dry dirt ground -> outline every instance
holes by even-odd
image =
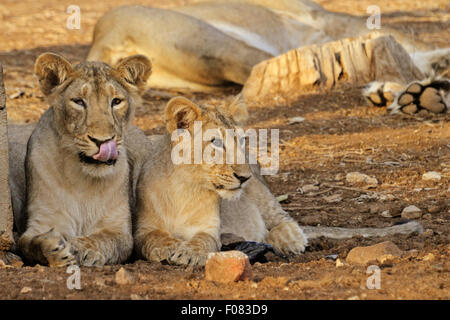
[[[277,195],[290,195],[282,205],[300,224],[351,227],[375,227],[388,226],[401,221],[400,212],[406,205],[416,205],[425,213],[418,221],[429,231],[422,235],[400,236],[371,239],[356,238],[338,241],[322,239],[313,241],[305,254],[290,261],[272,257],[269,263],[254,265],[255,281],[230,284],[219,284],[203,280],[203,270],[186,270],[182,268],[140,261],[123,265],[137,279],[136,284],[119,286],[114,281],[114,274],[121,266],[109,266],[97,268],[81,268],[81,290],[70,290],[66,288],[67,272],[62,269],[51,269],[41,266],[25,266],[21,268],[0,268],[0,299],[331,299],[448,299],[450,295],[450,207],[449,203],[450,153],[450,132],[449,117],[442,116],[426,119],[387,116],[384,110],[368,107],[360,95],[360,87],[319,95],[309,95],[290,105],[274,107],[250,107],[251,117],[249,128],[280,128],[280,173],[269,178],[271,189]],[[74,62],[83,60],[87,54],[95,21],[108,10],[120,4],[130,4],[129,0],[100,1],[2,0],[0,4],[0,61],[4,63],[6,88],[8,96],[8,117],[12,123],[36,122],[46,107],[32,72],[34,60],[41,52],[52,51],[62,54]],[[414,36],[443,47],[449,46],[450,17],[448,0],[385,0],[379,1],[319,0],[327,9],[363,15],[368,5],[377,4],[382,11],[382,23],[409,32]],[[338,254],[342,260],[353,247],[373,244],[390,239],[404,251],[417,249],[419,254],[406,256],[381,266],[381,290],[369,290],[366,286],[366,266],[346,265],[337,269],[334,261],[324,258],[330,254]],[[145,95],[145,104],[138,110],[136,123],[149,134],[162,132],[162,108],[170,95],[151,91]],[[348,188],[343,178],[345,173],[357,171],[376,177],[381,184],[369,191]],[[81,30],[66,30],[67,6],[77,3],[81,8]],[[222,98],[238,92],[238,87],[216,94],[190,94],[191,98],[199,102]],[[169,7],[186,1],[141,0],[132,2],[163,7]],[[439,171],[443,178],[437,183],[423,182],[421,176],[426,171]],[[320,190],[303,195],[299,188],[307,184],[316,184]],[[323,197],[340,194],[341,201],[329,204]],[[305,117],[305,122],[289,125],[288,117]],[[385,209],[398,216],[388,219],[380,215]]]

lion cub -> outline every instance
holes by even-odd
[[[27,227],[19,241],[19,248],[28,260],[53,266],[76,264],[84,266],[111,264],[122,262],[132,253],[133,243],[131,224],[130,173],[130,164],[137,166],[138,149],[134,154],[131,149],[143,148],[137,141],[147,141],[144,134],[130,125],[136,104],[140,101],[139,91],[144,85],[151,72],[151,62],[143,56],[133,56],[123,60],[114,68],[99,62],[88,62],[73,66],[60,55],[45,53],[38,58],[35,65],[35,72],[39,79],[41,89],[50,106],[41,118],[29,139],[25,164],[27,183],[26,201]],[[133,160],[126,154],[133,153]]]
[[[235,234],[248,240],[269,242],[277,252],[290,255],[303,253],[307,241],[297,223],[284,212],[274,197],[263,183],[256,167],[248,164],[228,164],[224,160],[222,164],[213,161],[200,163],[195,161],[195,142],[200,143],[203,151],[209,150],[211,155],[225,158],[233,150],[236,157],[244,151],[237,135],[232,139],[225,139],[225,130],[238,128],[237,124],[247,117],[246,107],[240,96],[227,106],[199,106],[180,96],[169,101],[165,111],[167,133],[162,136],[152,136],[148,159],[144,165],[137,187],[137,219],[135,235],[135,245],[139,254],[150,261],[167,261],[172,264],[185,265],[204,265],[208,254],[220,249],[220,234],[225,232]],[[182,128],[190,135],[187,145],[191,147],[183,162],[175,164],[173,160],[173,150],[179,146],[180,140],[174,139],[172,134]]]

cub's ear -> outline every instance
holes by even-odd
[[[116,65],[115,68],[118,71],[120,76],[127,82],[133,85],[138,87],[139,90],[144,90],[147,80],[151,74],[152,70],[152,66],[151,62],[148,58],[143,55],[133,55],[120,60]]]
[[[245,100],[242,94],[238,94],[232,101],[228,108],[228,111],[233,120],[240,126],[245,125],[249,117]]]
[[[35,63],[34,71],[38,78],[41,90],[44,95],[49,95],[53,89],[63,83],[69,76],[74,70],[72,65],[66,59],[61,56],[57,54],[51,53],[44,53],[38,57]]]
[[[165,117],[167,130],[171,133],[177,129],[187,129],[192,125],[194,121],[200,118],[202,112],[200,108],[194,103],[187,99],[183,97],[175,97],[170,100],[167,105],[165,111]]]

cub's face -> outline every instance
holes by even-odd
[[[62,57],[52,54],[44,54],[37,59],[35,69],[40,81],[41,88],[54,110],[55,127],[60,136],[63,148],[67,152],[77,155],[84,172],[96,176],[101,176],[114,172],[114,167],[117,161],[124,161],[123,137],[132,119],[135,107],[139,100],[139,90],[146,81],[151,71],[151,65],[148,59],[142,56],[133,56],[122,61],[114,68],[100,62],[88,62],[80,64],[74,67]]]
[[[217,107],[211,106],[199,106],[184,98],[178,97],[170,100],[166,108],[166,120],[168,132],[175,138],[173,132],[181,129],[189,133],[190,140],[187,136],[172,140],[172,162],[183,144],[191,147],[186,149],[189,153],[184,159],[183,165],[187,171],[191,172],[188,179],[193,179],[192,183],[197,183],[205,186],[209,189],[217,192],[219,196],[225,199],[237,198],[242,194],[242,189],[252,176],[249,164],[245,156],[243,130],[236,124],[247,117],[246,106],[238,96],[234,101],[227,105]]]

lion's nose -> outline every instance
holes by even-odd
[[[244,176],[236,175],[238,174],[234,173],[234,177],[236,177],[240,182],[242,184],[248,180],[248,178],[249,180],[251,176],[246,177]]]
[[[96,144],[96,146],[100,148],[100,147],[102,144],[115,138],[115,136],[110,137],[112,138],[102,139],[102,140],[94,138],[88,135],[88,137],[90,140]]]

